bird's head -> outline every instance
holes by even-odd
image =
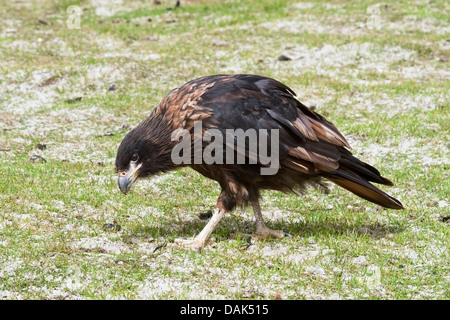
[[[119,146],[116,158],[115,168],[118,175],[118,185],[121,191],[126,194],[128,192],[132,185],[138,177],[146,177],[155,172],[154,167],[152,163],[154,159],[153,154],[157,151],[154,144],[150,142],[149,138],[145,133],[142,124],[129,132],[122,141]]]
[[[116,171],[118,175],[118,185],[121,191],[126,194],[129,190],[131,186],[138,177],[141,176],[144,171],[144,167],[145,163],[143,153],[143,144],[137,139],[133,139],[132,135],[130,135],[131,131],[124,139],[121,143],[118,150],[116,158]]]
[[[170,170],[173,166],[170,156],[170,148],[167,152],[170,142],[156,143],[152,141],[157,140],[162,136],[157,132],[153,131],[154,134],[150,136],[148,132],[149,127],[147,123],[143,123],[129,132],[122,141],[119,146],[116,158],[115,169],[118,175],[118,185],[120,190],[126,194],[138,177],[143,178],[162,172]]]

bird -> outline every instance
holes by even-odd
[[[203,249],[222,218],[237,206],[244,207],[251,205],[255,219],[255,231],[252,235],[258,238],[283,238],[290,235],[282,230],[273,230],[266,226],[260,207],[261,190],[273,190],[301,195],[310,187],[326,191],[330,181],[362,198],[383,207],[393,209],[404,209],[402,203],[377,187],[373,183],[392,186],[392,182],[381,175],[377,169],[354,156],[347,140],[334,124],[318,113],[300,102],[296,97],[296,93],[286,85],[272,78],[254,74],[219,74],[201,77],[190,81],[168,93],[153,110],[148,117],[126,134],[118,147],[115,165],[119,189],[126,194],[136,180],[168,172],[183,167],[189,167],[207,178],[217,181],[221,189],[214,212],[205,226],[193,239],[180,239],[176,244],[197,250]],[[230,132],[236,133],[230,139]]]

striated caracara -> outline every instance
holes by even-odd
[[[287,86],[273,79],[255,75],[215,75],[195,79],[171,91],[144,121],[128,133],[119,146],[116,159],[119,189],[125,194],[136,179],[166,172],[184,166],[189,166],[206,177],[217,181],[221,188],[215,212],[205,227],[193,240],[182,242],[186,246],[198,249],[203,248],[222,217],[236,206],[252,205],[256,221],[255,237],[283,237],[287,234],[280,230],[272,230],[265,226],[259,205],[260,189],[268,189],[302,193],[306,187],[327,188],[324,183],[328,180],[375,204],[392,209],[403,209],[400,202],[374,186],[371,182],[386,185],[394,185],[391,181],[381,176],[378,170],[353,156],[348,143],[344,137],[331,122],[296,100],[294,92]]]

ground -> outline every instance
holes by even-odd
[[[175,9],[175,1],[136,1],[72,0],[2,1],[0,13],[0,299],[361,299],[449,299],[449,224],[439,217],[449,215],[449,142],[450,42],[449,3],[445,1],[403,1],[392,4],[357,1],[308,2],[288,1],[184,1]],[[246,240],[228,239],[231,232],[253,232],[253,217],[250,209],[237,210],[222,220],[211,242],[202,253],[165,246],[154,252],[156,247],[175,238],[192,238],[206,224],[197,214],[213,209],[220,189],[217,184],[187,169],[136,182],[131,193],[125,196],[118,190],[113,166],[118,145],[128,131],[144,119],[170,90],[198,76],[221,73],[254,73],[273,77],[292,87],[301,101],[333,121],[349,140],[355,155],[372,164],[396,184],[385,190],[404,203],[403,211],[384,210],[334,186],[328,196],[312,189],[302,197],[264,191],[263,212],[269,226],[289,232],[293,237],[275,241],[255,241],[248,247]],[[120,228],[103,228],[107,224],[120,224]]]

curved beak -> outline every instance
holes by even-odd
[[[138,170],[141,166],[143,164],[138,164],[140,165],[130,165],[130,166],[128,171],[121,171],[117,174],[119,174],[118,181],[118,185],[121,192],[125,194],[130,190],[131,186],[137,178],[138,176]]]
[[[136,180],[133,176],[128,176],[119,176],[118,181],[118,186],[122,193],[126,194],[129,190],[131,187],[132,183]]]

